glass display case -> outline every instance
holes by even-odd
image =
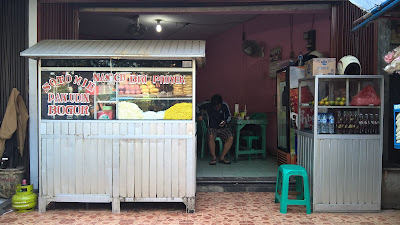
[[[381,96],[382,89],[381,84],[382,84],[381,77],[371,76],[341,76],[337,75],[333,76],[321,76],[307,78],[300,80],[299,84],[301,88],[299,102],[299,110],[303,109],[312,108],[315,112],[314,116],[300,114],[300,123],[299,130],[309,132],[316,130],[316,134],[380,134],[379,126],[380,122]],[[306,101],[311,98],[304,97],[304,95],[309,96],[310,94],[319,101]],[[309,121],[314,121],[313,126],[309,126]]]
[[[43,119],[68,120],[90,120],[105,119],[110,120],[151,119],[169,119],[188,120],[192,119],[192,105],[193,85],[191,61],[167,60],[106,60],[58,60],[42,60],[41,83],[41,115]]]
[[[299,109],[314,108],[314,116],[307,116],[300,114],[300,118],[298,130],[298,164],[306,168],[308,172],[314,211],[323,212],[379,211],[381,207],[381,186],[383,139],[383,126],[384,78],[380,75],[318,75],[299,80]],[[315,101],[307,101],[301,96],[305,94],[314,96]],[[308,121],[313,121],[311,126],[307,126]]]

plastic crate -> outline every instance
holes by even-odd
[[[278,165],[287,164],[296,164],[297,162],[297,157],[296,155],[292,158],[290,153],[287,153],[283,151],[279,150],[277,152],[277,157]]]

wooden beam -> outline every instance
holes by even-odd
[[[82,13],[88,12],[93,13],[133,13],[152,13],[177,14],[175,13],[183,14],[187,13],[188,14],[221,14],[219,13],[228,14],[261,14],[270,13],[272,14],[277,13],[279,14],[287,12],[288,13],[294,13],[299,12],[299,13],[324,11],[330,10],[331,6],[330,4],[293,4],[289,5],[276,5],[254,6],[249,6],[209,7],[162,7],[164,8],[156,7],[100,7],[81,8],[80,11]]]

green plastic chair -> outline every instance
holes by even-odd
[[[280,202],[280,213],[287,214],[287,205],[305,205],[307,214],[311,214],[310,192],[307,172],[304,167],[297,165],[288,164],[284,164],[279,167],[277,177],[276,187],[275,194],[275,203]],[[296,200],[292,199],[288,199],[289,185],[289,180],[290,176],[295,176],[296,184],[296,192],[299,193]]]
[[[207,139],[207,129],[206,124],[204,120],[200,120],[199,122],[198,120],[198,130],[200,130],[201,134],[200,133],[201,141],[201,159],[205,158],[204,157],[204,153],[206,148],[208,144],[206,141]],[[223,142],[221,138],[217,137],[216,136],[215,141],[219,143],[220,155],[221,155],[223,151]]]

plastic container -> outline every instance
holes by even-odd
[[[321,132],[322,134],[326,134],[329,133],[328,122],[328,115],[326,113],[322,113],[321,120]]]
[[[99,119],[112,120],[114,117],[113,113],[112,106],[103,106],[103,110],[98,112],[97,115],[97,119]]]
[[[335,121],[334,117],[332,113],[329,113],[329,118],[328,116],[329,123],[328,121],[329,125],[328,127],[329,133],[330,134],[334,134]]]

